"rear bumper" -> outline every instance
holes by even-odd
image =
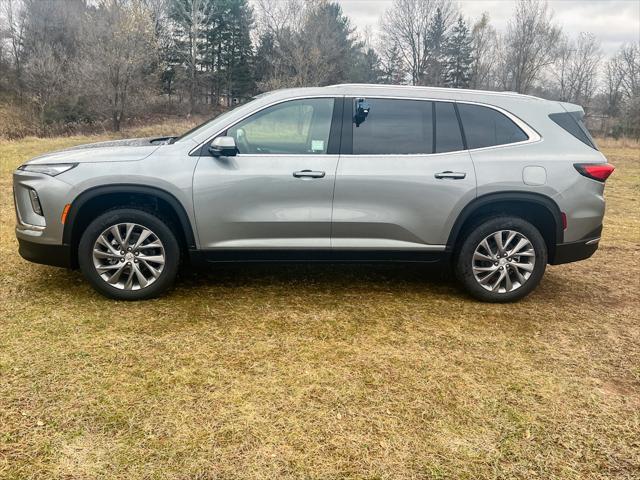
[[[586,237],[578,241],[559,244],[556,245],[554,254],[549,263],[554,265],[568,263],[583,260],[592,256],[598,248],[602,229],[602,226],[600,226]]]
[[[67,245],[55,245],[35,243],[18,237],[19,247],[19,254],[25,259],[32,262],[52,266],[68,268],[72,268],[71,253],[71,248]]]

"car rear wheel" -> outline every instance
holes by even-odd
[[[530,293],[539,283],[544,273],[547,262],[547,250],[545,242],[537,228],[530,223],[518,217],[502,216],[480,222],[469,230],[461,245],[455,260],[456,275],[468,292],[477,299],[489,302],[508,302],[518,300]]]
[[[96,290],[111,298],[123,300],[139,300],[151,298],[159,295],[172,285],[178,270],[180,257],[180,249],[176,237],[167,222],[148,212],[134,209],[116,209],[103,214],[90,223],[82,235],[78,250],[80,268],[84,275]]]

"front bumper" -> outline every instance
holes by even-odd
[[[19,247],[19,254],[25,259],[32,262],[52,266],[68,268],[72,268],[73,264],[71,256],[71,248],[67,245],[55,245],[36,243],[18,237]]]

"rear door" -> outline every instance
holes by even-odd
[[[444,250],[453,223],[464,206],[476,196],[476,179],[470,154],[465,150],[454,103],[409,99],[367,98],[351,100],[351,124],[343,132],[342,151],[337,172],[333,206],[332,249],[410,250],[439,251]],[[358,105],[364,105],[369,112],[358,111]]]

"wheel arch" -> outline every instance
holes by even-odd
[[[79,194],[73,201],[64,225],[63,236],[63,244],[68,245],[71,251],[72,266],[77,268],[77,249],[82,232],[95,216],[115,207],[134,207],[155,211],[171,221],[178,237],[181,246],[186,249],[192,249],[196,247],[195,235],[189,217],[182,203],[172,194],[162,189],[145,185],[131,184],[116,184],[112,185],[93,187]]]
[[[530,222],[539,229],[547,245],[549,263],[554,258],[556,244],[563,243],[564,231],[561,211],[555,201],[548,197],[537,193],[512,191],[486,194],[477,198],[464,207],[451,230],[447,243],[447,251],[455,252],[464,235],[465,230],[478,220],[500,214],[508,214],[518,216]]]

